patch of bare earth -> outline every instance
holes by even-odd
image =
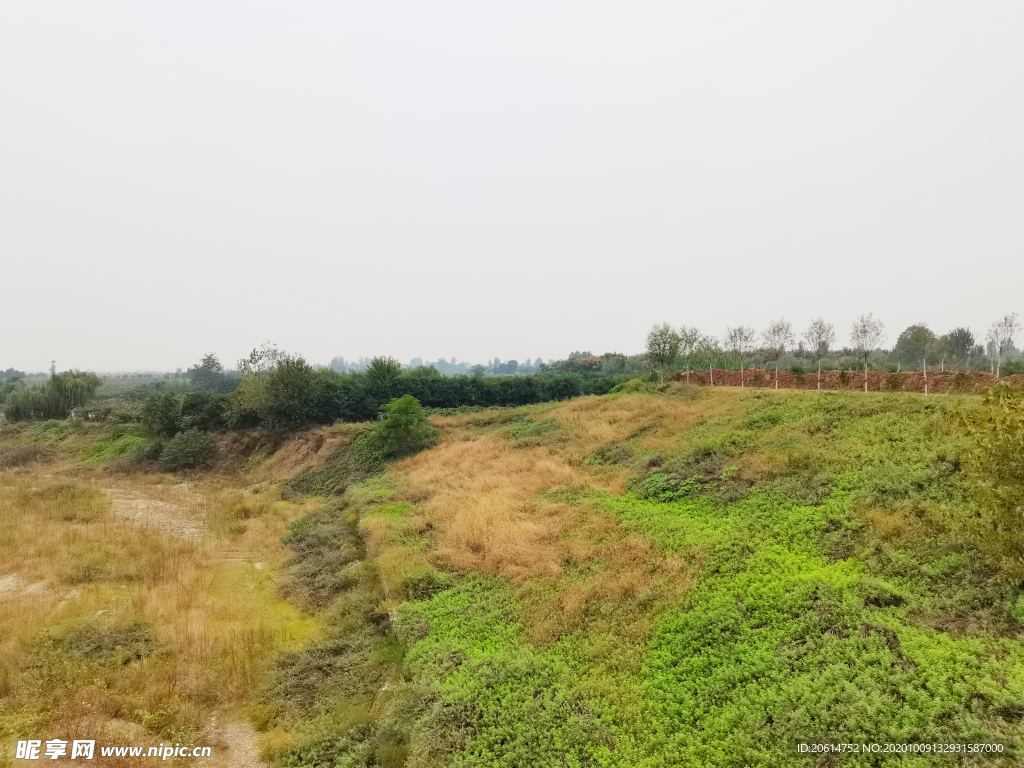
[[[46,591],[47,583],[43,581],[32,582],[15,573],[2,576],[0,576],[0,601],[7,595],[16,596],[34,594],[39,594]]]
[[[258,733],[252,725],[246,722],[231,720],[219,723],[214,718],[208,730],[209,745],[213,747],[213,756],[205,761],[204,765],[220,768],[254,768],[269,765],[261,756],[256,744]]]
[[[105,490],[111,502],[111,510],[114,517],[140,529],[176,538],[189,539],[197,539],[201,537],[205,527],[195,501],[183,496],[177,499],[158,499],[133,491],[115,488],[109,488]]]

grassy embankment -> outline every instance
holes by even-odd
[[[287,542],[296,554],[287,590],[320,618],[324,638],[280,659],[255,713],[265,749],[282,765],[531,766],[535,765],[688,766],[836,764],[836,759],[799,756],[796,742],[1019,741],[1024,713],[1024,613],[1020,590],[1001,581],[972,542],[976,503],[959,470],[965,439],[956,413],[979,407],[977,398],[689,389],[675,386],[664,395],[634,394],[437,418],[442,443],[365,482],[351,482],[344,448],[323,468],[296,477],[291,491],[344,492],[294,527]],[[843,764],[974,765],[973,759],[860,756]]]

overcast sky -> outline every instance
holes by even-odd
[[[937,332],[965,323],[980,335],[998,313],[1024,310],[1024,3],[1009,0],[885,2],[383,2],[55,2],[20,0],[0,6],[0,367],[123,370],[184,368],[210,350],[230,364],[267,338],[316,362],[380,354],[467,359],[561,357],[574,350],[638,352],[654,322],[694,325],[719,336],[729,324],[764,325],[783,315],[799,329],[819,314],[836,325],[843,344],[855,315],[872,311],[886,323],[890,344],[904,326],[923,319]]]

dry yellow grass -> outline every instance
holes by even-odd
[[[403,496],[424,499],[413,521],[423,530],[431,531],[429,556],[438,567],[498,574],[530,589],[547,584],[545,595],[524,615],[535,641],[553,640],[581,622],[602,616],[596,605],[624,605],[635,599],[672,601],[693,584],[695,568],[655,550],[646,538],[621,531],[617,521],[589,504],[573,506],[537,497],[547,491],[596,489],[621,494],[629,471],[620,466],[601,466],[586,462],[600,446],[634,440],[643,448],[675,444],[679,434],[700,419],[737,407],[737,399],[710,393],[699,404],[658,396],[637,395],[618,399],[589,397],[535,409],[535,419],[556,419],[561,427],[546,443],[523,448],[505,436],[508,424],[491,426],[492,414],[468,414],[431,420],[442,429],[442,444],[395,466],[411,483]],[[369,523],[370,542],[378,546],[385,536],[385,525]]]
[[[562,560],[575,546],[568,541],[585,535],[567,536],[578,515],[566,506],[537,499],[538,494],[557,489],[597,489],[620,494],[629,472],[621,467],[588,466],[585,462],[598,447],[637,436],[642,446],[667,444],[698,419],[735,406],[736,398],[710,396],[698,405],[663,397],[637,395],[618,399],[582,397],[543,411],[544,416],[557,419],[571,439],[556,441],[551,446],[516,449],[500,429],[482,433],[471,428],[487,421],[487,414],[469,414],[433,420],[444,431],[441,445],[399,464],[396,469],[409,477],[415,490],[427,499],[420,511],[436,530],[432,552],[438,560],[456,568],[494,573],[516,580],[562,574]]]
[[[215,759],[208,765],[232,765],[248,745],[233,743],[234,727],[279,647],[301,640],[313,627],[298,611],[276,599],[273,577],[286,555],[279,543],[289,521],[305,512],[305,506],[281,503],[267,486],[248,487],[246,478],[210,478],[188,485],[164,476],[111,474],[60,461],[0,473],[0,607],[4,631],[0,637],[0,741],[6,754],[16,738],[96,738],[105,743],[152,745],[169,739],[216,746]],[[150,657],[128,664],[94,662],[61,650],[53,641],[70,631],[104,632],[139,623],[150,628],[155,644]]]

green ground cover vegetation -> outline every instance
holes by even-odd
[[[632,476],[624,496],[571,487],[547,496],[597,509],[666,552],[700,564],[696,584],[678,603],[637,596],[629,610],[647,614],[653,628],[642,644],[610,623],[586,623],[548,643],[530,640],[525,618],[551,589],[473,573],[427,568],[403,584],[402,596],[383,594],[380,564],[361,548],[369,521],[387,516],[394,546],[428,548],[431,532],[416,524],[417,501],[397,503],[403,481],[393,472],[332,487],[335,499],[292,528],[296,590],[312,601],[325,629],[325,639],[283,660],[265,696],[264,729],[288,722],[304,736],[276,756],[280,766],[545,766],[1014,765],[1024,725],[1024,595],[1018,561],[1022,482],[1018,474],[1024,407],[1017,393],[999,387],[985,398],[843,393],[729,393],[739,407],[703,419],[653,448],[642,435],[597,449],[589,463],[597,467],[628,467]],[[1005,745],[1001,756],[982,763],[954,756],[864,755],[825,758],[797,753],[797,743],[994,743]],[[555,417],[522,418],[511,411],[489,427],[534,448],[561,429]],[[310,557],[333,565],[312,568]]]

